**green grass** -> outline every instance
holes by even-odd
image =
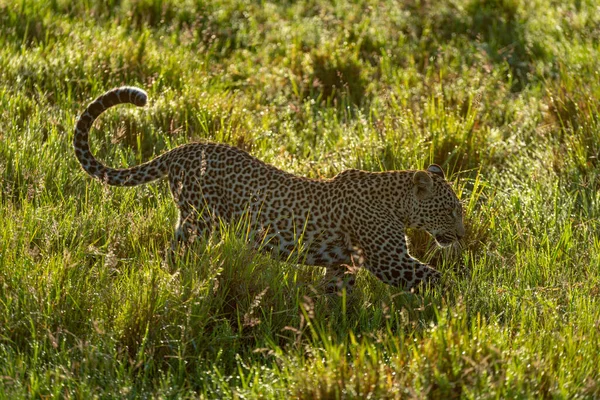
[[[600,11],[594,0],[465,0],[244,2],[240,0],[194,1],[156,0],[66,1],[0,0],[0,398],[140,398],[291,398],[600,398]],[[361,270],[355,292],[343,298],[324,294],[323,269],[282,262],[253,250],[245,238],[244,224],[222,227],[220,234],[202,242],[172,265],[164,262],[177,214],[165,182],[132,189],[105,187],[83,174],[70,147],[75,117],[92,98],[120,84],[142,86],[151,96],[147,108],[118,107],[102,116],[93,133],[92,147],[99,158],[114,166],[135,165],[184,142],[204,138],[236,145],[285,170],[311,177],[330,177],[349,167],[375,171],[423,167],[433,161],[443,166],[466,205],[467,235],[461,249],[439,250],[425,233],[410,232],[413,253],[444,272],[441,286],[417,295],[386,286]]]

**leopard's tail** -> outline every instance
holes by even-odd
[[[120,87],[109,91],[95,99],[78,118],[75,129],[73,144],[76,156],[82,167],[89,175],[110,185],[117,186],[134,186],[150,182],[166,175],[168,170],[165,160],[167,153],[145,163],[134,167],[123,169],[115,169],[106,166],[96,159],[91,152],[89,145],[89,132],[92,125],[98,116],[111,107],[124,103],[130,103],[140,107],[145,106],[147,101],[147,93],[141,89],[134,87]]]

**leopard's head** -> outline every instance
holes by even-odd
[[[462,205],[449,183],[447,182],[440,166],[433,164],[425,170],[415,171],[412,179],[414,199],[412,213],[409,218],[409,227],[423,229],[432,235],[440,246],[445,247],[461,239],[465,234]]]

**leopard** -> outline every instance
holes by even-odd
[[[148,97],[145,91],[136,87],[124,86],[110,90],[93,100],[77,118],[73,139],[74,153],[83,170],[93,178],[107,185],[129,187],[146,184],[166,176],[173,199],[178,210],[178,216],[171,248],[184,245],[211,234],[223,221],[230,222],[246,218],[255,235],[255,241],[278,257],[287,259],[302,247],[302,257],[295,258],[299,264],[325,267],[326,275],[339,286],[341,278],[348,289],[352,288],[356,271],[363,267],[384,283],[407,290],[437,283],[442,276],[439,271],[413,257],[408,250],[406,230],[410,228],[428,232],[439,246],[447,247],[461,240],[465,234],[462,204],[440,166],[433,163],[423,170],[398,170],[375,172],[353,169],[345,170],[330,178],[309,178],[287,172],[265,162],[234,146],[208,141],[191,142],[171,149],[146,162],[127,168],[112,168],[97,160],[90,150],[89,134],[94,121],[109,108],[121,104],[146,105]]]

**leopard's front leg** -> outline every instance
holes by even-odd
[[[371,271],[377,278],[388,284],[408,290],[421,284],[434,284],[438,282],[441,276],[440,272],[427,265],[420,262],[412,257],[408,256],[399,260],[381,262],[383,259],[372,253],[366,256],[364,267]]]
[[[433,284],[440,280],[441,275],[440,272],[414,258],[409,254],[406,241],[403,232],[399,235],[390,235],[384,238],[366,239],[361,240],[360,246],[363,250],[364,254],[364,259],[363,266],[373,273],[376,277],[388,284],[408,290],[421,284]]]

